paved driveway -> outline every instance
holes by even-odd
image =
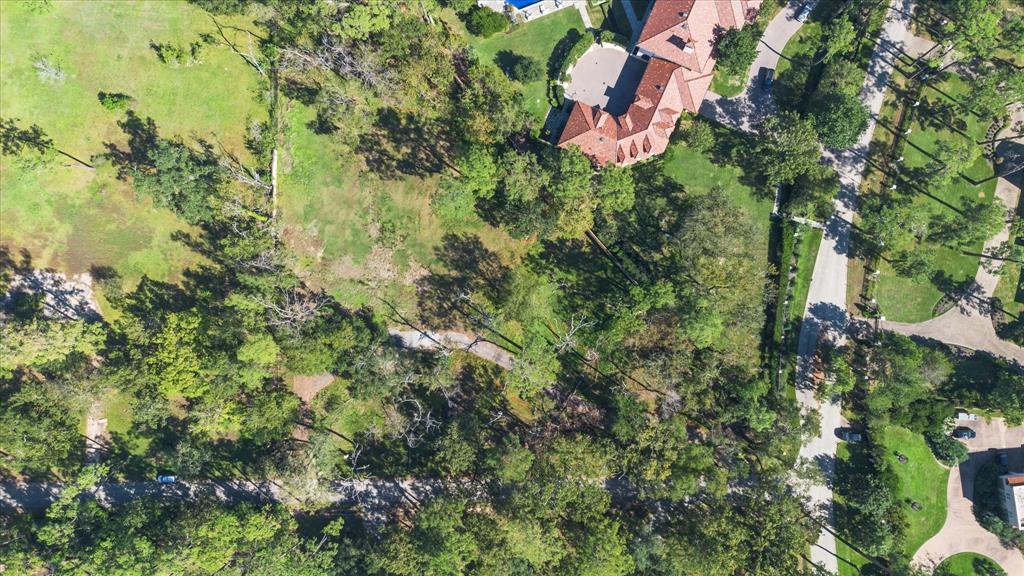
[[[595,45],[588,50],[576,63],[569,73],[570,79],[565,88],[565,97],[585,104],[599,106],[614,115],[624,113],[633,99],[636,90],[647,64],[641,59],[630,56],[623,48]]]
[[[726,125],[749,132],[752,125],[762,118],[777,111],[769,91],[763,89],[760,84],[759,77],[762,68],[775,69],[782,51],[789,40],[803,24],[795,19],[795,13],[802,2],[791,1],[771,20],[765,30],[758,48],[758,54],[748,72],[747,84],[744,92],[733,98],[726,99],[713,92],[708,92],[699,110],[700,114]]]
[[[1002,418],[995,418],[989,422],[981,421],[963,424],[975,430],[978,436],[966,442],[970,452],[970,459],[958,467],[952,468],[947,485],[947,517],[941,530],[924,544],[915,554],[913,559],[916,564],[931,567],[937,566],[942,560],[957,553],[972,552],[983,554],[997,561],[1009,575],[1024,575],[1024,555],[1017,549],[1003,547],[996,536],[981,527],[976,521],[972,510],[974,481],[980,467],[994,458],[996,449],[1004,450],[1010,458],[1010,470],[1024,470],[1024,426],[1009,427]]]

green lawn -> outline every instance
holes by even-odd
[[[479,236],[486,246],[502,255],[513,257],[526,247],[527,242],[511,240],[502,230],[488,226],[478,218],[445,228],[430,210],[430,196],[436,189],[438,179],[399,175],[386,181],[365,168],[361,158],[334,135],[315,133],[308,124],[315,116],[315,109],[290,101],[279,178],[281,216],[286,242],[299,258],[298,265],[302,275],[313,286],[327,290],[346,306],[357,307],[374,303],[377,297],[384,298],[407,312],[411,311],[415,302],[415,282],[435,261],[434,248],[439,245],[445,232],[471,233]]]
[[[361,159],[334,137],[313,132],[307,124],[315,117],[315,110],[291,101],[280,177],[280,208],[286,239],[300,259],[299,265],[313,284],[329,290],[344,304],[355,307],[370,304],[375,295],[407,302],[412,296],[412,282],[404,282],[433,261],[432,247],[441,237],[440,225],[429,210],[429,195],[436,186],[435,180],[401,176],[384,184],[377,176],[363,168]],[[394,238],[384,238],[385,230],[394,230]]]
[[[741,167],[713,163],[711,155],[693,150],[677,139],[669,147],[664,156],[664,168],[667,175],[681,184],[691,193],[707,193],[719,187],[725,197],[744,210],[751,226],[756,230],[758,237],[764,241],[757,249],[767,260],[771,210],[773,203],[766,195],[758,195],[754,189],[740,181],[743,174]],[[720,132],[727,129],[715,127]]]
[[[173,67],[159,61],[150,43],[190,44],[215,29],[207,13],[185,2],[94,2],[57,2],[40,11],[25,3],[0,2],[0,36],[4,42],[0,60],[0,117],[18,119],[23,128],[37,123],[59,148],[87,161],[105,151],[105,143],[123,146],[126,137],[116,123],[124,114],[108,111],[98,103],[98,92],[125,93],[134,99],[132,106],[141,117],[152,117],[162,135],[217,137],[228,149],[245,157],[242,141],[250,121],[265,119],[266,113],[254,97],[258,87],[256,74],[227,48],[218,44],[204,46],[199,65]],[[8,156],[0,164],[0,187],[4,209],[0,213],[0,242],[15,250],[29,249],[37,266],[48,266],[77,274],[94,265],[115,266],[130,282],[144,275],[163,280],[175,280],[181,269],[196,259],[193,253],[170,236],[184,225],[168,211],[154,209],[149,201],[136,199],[128,185],[116,179],[114,170],[96,158],[97,171],[90,171],[58,159],[40,167]],[[45,82],[38,77],[33,65],[41,56],[60,64],[66,75],[64,82]],[[248,23],[242,18],[223,18],[225,22],[242,28]]]
[[[1004,274],[999,280],[994,295],[1000,299],[1003,309],[1014,316],[1020,316],[1024,311],[1024,293],[1019,293],[1018,290],[1019,279],[1022,272],[1020,264],[1013,262],[1005,262],[1003,265],[1005,269]]]
[[[495,62],[500,51],[509,51],[515,54],[534,58],[547,68],[549,59],[556,44],[567,35],[570,29],[575,29],[581,34],[586,32],[580,13],[574,9],[563,9],[546,16],[512,28],[506,33],[498,34],[486,39],[470,36],[471,45],[482,60]],[[545,119],[549,106],[547,96],[547,78],[526,84],[522,87],[526,107],[540,125]]]
[[[727,74],[720,68],[716,68],[714,77],[710,86],[710,90],[726,98],[732,98],[742,93],[746,85],[746,74],[734,75]]]
[[[919,322],[933,317],[935,304],[942,298],[942,293],[934,283],[927,279],[901,278],[883,261],[876,294],[882,313],[890,320],[906,322]],[[909,170],[927,165],[940,142],[968,138],[978,141],[984,138],[989,122],[972,114],[958,113],[954,116],[955,129],[939,123],[926,112],[926,107],[922,105],[910,125],[912,132],[902,150],[904,165]],[[947,186],[930,189],[915,196],[914,202],[923,212],[940,213],[962,205],[966,201],[992,202],[996,181],[991,179],[975,186],[968,179],[978,182],[991,178],[993,170],[984,157],[979,157],[963,176],[955,179]],[[979,258],[961,253],[966,252],[980,253],[982,247],[981,243],[963,251],[940,248],[936,250],[935,271],[941,271],[956,283],[975,277],[979,264]],[[957,75],[951,75],[935,87],[925,89],[922,96],[936,105],[948,103],[950,98],[957,100],[969,99],[969,86]]]
[[[790,307],[789,321],[796,320],[802,317],[810,285],[817,254],[823,235],[823,230],[800,226],[796,229],[800,232],[800,237],[796,244],[795,251],[797,259],[797,268],[796,275],[792,281],[792,297]]]
[[[909,558],[920,546],[940,530],[946,518],[946,492],[949,470],[938,464],[921,435],[901,427],[889,426],[883,432],[881,438],[876,438],[887,450],[887,455],[900,480],[900,496],[907,502],[906,513],[909,524],[906,536],[904,551]],[[907,456],[907,463],[900,464],[895,453],[899,452]],[[910,508],[909,501],[918,501],[922,507],[916,511]]]
[[[991,569],[994,566],[999,566],[996,562],[986,556],[979,554],[968,552],[954,555],[945,560],[938,566],[934,572],[935,576],[989,576],[994,573]]]

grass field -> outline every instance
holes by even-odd
[[[968,552],[954,555],[946,559],[938,566],[934,572],[935,576],[989,576],[995,572],[991,570],[991,566],[999,566],[994,561],[986,556],[979,554]]]
[[[898,275],[883,261],[875,296],[884,315],[892,321],[913,322],[923,321],[932,317],[935,305],[942,296],[942,291],[928,279],[904,278]],[[978,141],[984,138],[989,122],[970,113],[957,113],[954,118],[955,127],[950,127],[941,123],[921,106],[922,112],[916,114],[910,126],[911,134],[901,153],[904,157],[904,165],[909,170],[926,166],[941,142],[967,138]],[[979,157],[965,173],[946,186],[930,189],[915,196],[914,202],[923,212],[938,213],[960,207],[967,201],[991,202],[994,195],[995,185],[992,168],[984,157]],[[980,259],[962,252],[980,253],[982,247],[980,243],[963,251],[937,247],[934,269],[942,272],[955,283],[974,278]],[[953,101],[969,99],[969,88],[966,82],[954,74],[935,86],[926,88],[922,96],[937,105]],[[984,182],[976,185],[970,181]]]
[[[689,193],[707,193],[716,188],[735,205],[741,207],[745,212],[750,225],[757,231],[757,236],[764,241],[756,248],[767,260],[771,210],[773,202],[765,196],[758,194],[756,190],[740,181],[743,175],[742,167],[714,163],[710,155],[693,150],[677,139],[669,147],[664,156],[664,169],[666,174],[684,186]],[[726,129],[715,127],[720,131]]]
[[[124,115],[101,107],[98,92],[125,93],[133,98],[132,108],[143,118],[152,116],[162,136],[217,138],[226,148],[244,156],[243,138],[249,122],[266,118],[257,98],[257,75],[224,45],[205,45],[196,66],[172,66],[160,62],[150,43],[171,43],[185,46],[199,40],[199,34],[216,31],[207,13],[185,2],[95,2],[56,2],[41,11],[19,2],[0,2],[0,35],[3,39],[0,70],[0,117],[18,119],[21,126],[40,125],[56,146],[86,161],[104,152],[106,143],[124,146],[125,137],[117,123]],[[144,275],[170,281],[196,257],[170,235],[184,226],[168,211],[154,209],[149,201],[140,201],[102,160],[90,160],[99,167],[94,172],[59,159],[37,167],[23,160],[6,157],[0,163],[0,186],[4,208],[0,215],[0,242],[16,250],[29,249],[37,267],[52,267],[74,273],[88,270],[91,265],[112,266],[131,282]],[[58,63],[66,74],[63,82],[46,82],[39,78],[33,65],[42,58]],[[224,21],[241,27],[248,23],[237,18]]]
[[[940,530],[946,518],[946,490],[949,470],[938,464],[921,435],[897,426],[890,426],[885,429],[881,438],[875,439],[887,448],[887,455],[900,480],[900,497],[907,503],[906,512],[909,525],[907,530],[904,551],[909,558],[920,546]],[[907,455],[907,461],[904,465],[897,460],[896,452]],[[915,511],[909,507],[909,500],[921,503],[921,508]]]
[[[285,228],[284,236],[291,249],[298,255],[300,272],[310,284],[328,291],[342,303],[353,308],[375,303],[375,298],[383,298],[409,313],[415,302],[415,282],[435,261],[435,251],[445,232],[476,234],[487,247],[513,259],[527,244],[509,239],[501,230],[486,225],[477,217],[446,230],[430,210],[430,197],[437,185],[436,177],[423,178],[398,174],[386,181],[364,167],[362,159],[335,136],[315,133],[308,124],[315,116],[315,110],[290,101],[279,182],[281,218]]]
[[[489,38],[480,38],[469,36],[473,48],[482,60],[495,62],[499,52],[508,51],[518,55],[536,58],[545,68],[556,44],[567,35],[570,29],[575,29],[581,34],[585,32],[583,21],[578,11],[572,8],[560,10],[554,13],[513,28],[507,33],[497,34]],[[549,107],[547,96],[547,78],[525,84],[522,88],[526,107],[539,125],[543,123]]]
[[[903,552],[909,558],[926,541],[941,529],[946,517],[946,487],[949,471],[937,463],[922,436],[901,427],[890,426],[876,434],[875,441],[885,448],[886,456],[899,479],[899,498],[903,503],[908,524]],[[840,557],[840,576],[854,576],[860,574],[860,568],[869,563],[868,559],[851,548],[840,539],[837,542],[837,552]],[[863,474],[861,467],[866,465],[866,456],[862,450],[855,450],[852,454],[848,444],[840,443],[837,450],[838,471],[848,474]],[[836,491],[837,513],[843,513],[843,494]],[[921,505],[920,511],[911,510],[910,501],[918,501]],[[898,460],[897,452],[907,455],[907,462],[901,465]],[[850,481],[849,477],[837,479],[837,486]],[[845,523],[840,519],[837,523],[841,527]]]

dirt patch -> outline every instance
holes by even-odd
[[[5,307],[9,305],[11,295],[18,292],[37,293],[41,292],[45,294],[43,313],[45,317],[55,319],[77,319],[94,320],[100,318],[99,308],[93,288],[93,279],[89,273],[76,274],[69,277],[64,274],[48,270],[36,270],[25,274],[15,275],[11,281],[8,293],[0,301],[0,306]]]
[[[293,376],[291,386],[293,392],[307,404],[323,389],[332,383],[336,379],[331,373],[323,373],[323,374],[311,376],[299,375]]]

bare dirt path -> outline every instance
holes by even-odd
[[[399,342],[405,348],[421,350],[436,350],[455,349],[464,351],[502,367],[506,369],[511,369],[514,361],[512,354],[480,336],[476,336],[454,331],[427,331],[389,329],[389,334]]]

